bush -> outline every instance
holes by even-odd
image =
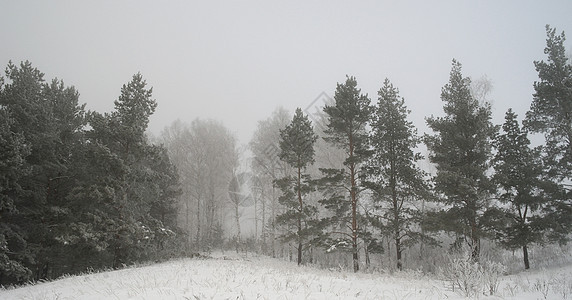
[[[498,290],[500,278],[506,271],[506,267],[499,263],[489,261],[485,261],[481,264],[472,260],[469,251],[464,251],[462,255],[451,258],[449,263],[444,268],[440,268],[440,273],[443,278],[451,283],[452,290],[460,292],[464,297],[475,297],[481,293],[486,291],[490,295],[494,295]]]
[[[496,262],[488,261],[483,262],[483,277],[482,277],[485,288],[488,288],[489,295],[493,295],[497,292],[500,283],[500,279],[502,275],[506,274],[507,268],[503,264]]]

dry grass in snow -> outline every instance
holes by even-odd
[[[0,299],[208,299],[463,299],[462,295],[449,289],[447,282],[413,272],[404,272],[393,274],[371,274],[324,270],[311,267],[299,267],[292,263],[262,257],[226,259],[220,256],[210,259],[183,259],[149,266],[63,278],[53,282],[41,283],[13,289],[0,289]],[[558,280],[565,281],[561,286],[571,285],[572,269],[562,269],[563,276],[539,272],[504,277],[497,296],[478,295],[480,299],[560,299],[559,296],[572,297],[558,289]]]

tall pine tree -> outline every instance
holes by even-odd
[[[414,152],[420,141],[412,122],[407,120],[409,111],[405,105],[403,98],[399,96],[399,91],[386,79],[382,87],[378,92],[378,102],[373,114],[372,123],[371,145],[374,153],[368,164],[368,186],[374,193],[376,207],[382,211],[379,222],[373,222],[382,226],[382,230],[390,235],[395,244],[397,263],[397,269],[402,270],[402,253],[405,248],[419,241],[423,236],[416,229],[421,217],[413,202],[427,196],[428,188],[424,181],[424,173],[415,163],[422,158],[420,154]]]
[[[279,199],[280,203],[286,208],[285,212],[276,217],[279,224],[292,225],[296,228],[296,232],[290,232],[285,235],[285,240],[296,240],[297,244],[297,262],[299,266],[302,262],[302,254],[304,245],[308,239],[315,235],[315,231],[317,208],[311,205],[304,199],[307,194],[313,190],[313,184],[309,175],[305,171],[306,167],[314,163],[314,144],[317,139],[310,120],[303,114],[301,109],[298,107],[290,124],[284,129],[280,131],[280,150],[279,157],[295,170],[295,175],[286,177],[277,181],[278,185],[284,193]]]
[[[334,193],[321,202],[335,215],[327,220],[330,224],[349,229],[349,234],[342,229],[341,234],[349,238],[351,248],[354,272],[359,271],[358,240],[359,242],[358,203],[362,189],[360,177],[363,165],[369,157],[367,126],[371,117],[370,99],[357,88],[357,80],[353,77],[347,77],[346,82],[342,84],[338,84],[334,95],[335,105],[325,105],[324,110],[328,117],[328,122],[324,139],[332,145],[345,151],[344,169],[321,169],[325,176],[321,181],[324,188]]]
[[[149,120],[156,107],[156,103],[152,98],[152,89],[146,87],[146,83],[140,74],[136,74],[129,83],[122,87],[121,94],[115,104],[115,111],[109,114],[89,113],[89,122],[91,129],[86,134],[88,142],[82,154],[85,159],[86,166],[91,169],[82,174],[81,184],[70,197],[70,202],[77,206],[79,211],[73,225],[68,242],[82,246],[91,252],[100,253],[101,266],[112,266],[117,268],[135,261],[156,258],[176,231],[172,219],[174,215],[174,199],[178,193],[178,178],[162,147],[151,145],[147,140],[145,133]],[[82,205],[87,199],[90,205]]]
[[[516,115],[510,108],[505,115],[505,122],[502,126],[503,132],[495,138],[495,146],[497,150],[493,161],[495,170],[494,181],[500,188],[500,201],[509,205],[502,208],[506,223],[502,228],[495,228],[499,231],[497,237],[504,246],[510,249],[522,248],[525,269],[530,269],[528,246],[532,243],[542,241],[543,216],[537,213],[544,204],[544,197],[540,194],[542,169],[539,149],[530,149],[530,142],[527,136],[527,131],[520,128]]]
[[[41,72],[26,61],[18,65],[9,63],[6,72],[8,83],[2,90],[0,97],[0,104],[10,110],[13,121],[10,130],[24,137],[29,151],[24,160],[23,169],[28,170],[19,180],[18,184],[23,192],[15,200],[14,204],[18,213],[4,219],[14,228],[20,228],[26,237],[26,255],[22,256],[22,261],[27,261],[27,267],[33,271],[33,279],[46,279],[52,270],[50,266],[51,258],[61,257],[61,244],[57,242],[57,238],[69,213],[65,208],[65,198],[74,185],[72,178],[72,149],[75,144],[71,141],[81,137],[75,136],[83,125],[83,107],[77,104],[78,95],[74,88],[66,88],[61,81],[53,80],[51,84],[45,83]],[[74,112],[69,114],[69,109]]]
[[[426,134],[425,141],[430,152],[429,158],[436,168],[437,172],[434,178],[436,191],[442,194],[442,202],[448,206],[438,214],[442,223],[447,225],[444,229],[465,237],[471,250],[471,256],[473,260],[478,261],[480,250],[480,239],[486,233],[482,230],[485,226],[483,215],[487,209],[493,186],[487,174],[490,164],[492,143],[492,139],[497,129],[491,122],[491,108],[489,103],[480,104],[473,96],[470,87],[470,79],[462,76],[460,63],[453,59],[449,82],[442,88],[441,97],[444,104],[445,117],[430,117],[426,119],[428,125],[436,134],[432,136]]]
[[[16,226],[9,221],[12,217],[18,215],[17,206],[19,197],[23,195],[23,191],[19,181],[27,172],[23,167],[25,158],[29,153],[29,149],[25,142],[23,135],[12,130],[13,120],[8,109],[4,107],[0,106],[0,283],[4,283],[4,279],[11,278],[18,280],[26,280],[31,274],[31,270],[22,263],[22,257],[26,250],[25,232],[18,226]],[[2,86],[0,81],[0,92]]]
[[[548,60],[534,62],[539,78],[534,84],[535,91],[530,109],[526,115],[525,125],[533,133],[542,133],[545,137],[545,147],[544,156],[545,164],[548,168],[548,178],[557,186],[551,190],[551,205],[546,207],[546,212],[550,214],[552,222],[550,235],[552,239],[563,242],[568,240],[568,235],[572,230],[572,190],[569,183],[572,176],[572,67],[567,56],[564,45],[565,39],[564,31],[559,36],[554,29],[547,25],[546,29],[547,35],[546,46],[544,50]]]

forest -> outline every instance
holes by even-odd
[[[250,252],[326,268],[347,267],[357,272],[375,265],[400,271],[421,266],[425,272],[434,272],[449,253],[463,253],[468,261],[478,263],[490,258],[490,249],[504,249],[516,252],[523,269],[531,268],[530,248],[535,245],[565,245],[569,240],[572,228],[572,65],[564,47],[565,35],[548,26],[544,60],[533,62],[538,74],[528,112],[520,117],[509,109],[502,124],[492,124],[491,104],[481,97],[469,77],[463,75],[461,62],[453,59],[448,80],[441,89],[443,115],[425,117],[430,133],[419,134],[409,118],[410,112],[398,88],[386,78],[374,99],[361,92],[356,77],[348,76],[336,86],[331,100],[317,112],[297,108],[293,114],[279,107],[266,120],[260,120],[250,142],[243,147],[221,121],[209,120],[175,121],[157,137],[147,135],[148,123],[158,104],[142,74],[136,73],[121,89],[112,112],[89,111],[79,98],[79,92],[59,79],[48,80],[31,62],[8,63],[0,84],[0,285],[20,284],[94,270],[117,269],[139,263],[164,261],[180,257],[203,257],[216,250]],[[421,147],[426,147],[428,156],[421,155]]]

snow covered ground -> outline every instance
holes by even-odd
[[[182,259],[149,266],[63,278],[53,282],[40,283],[19,288],[0,289],[0,299],[256,299],[464,299],[463,295],[457,291],[451,291],[449,283],[414,272],[403,272],[394,274],[366,273],[354,273],[350,271],[324,270],[313,267],[299,267],[295,264],[265,257],[241,257],[236,255],[229,257],[219,254],[210,259]],[[572,265],[547,270],[530,271],[503,277],[496,296],[479,295],[480,299],[572,299]]]

